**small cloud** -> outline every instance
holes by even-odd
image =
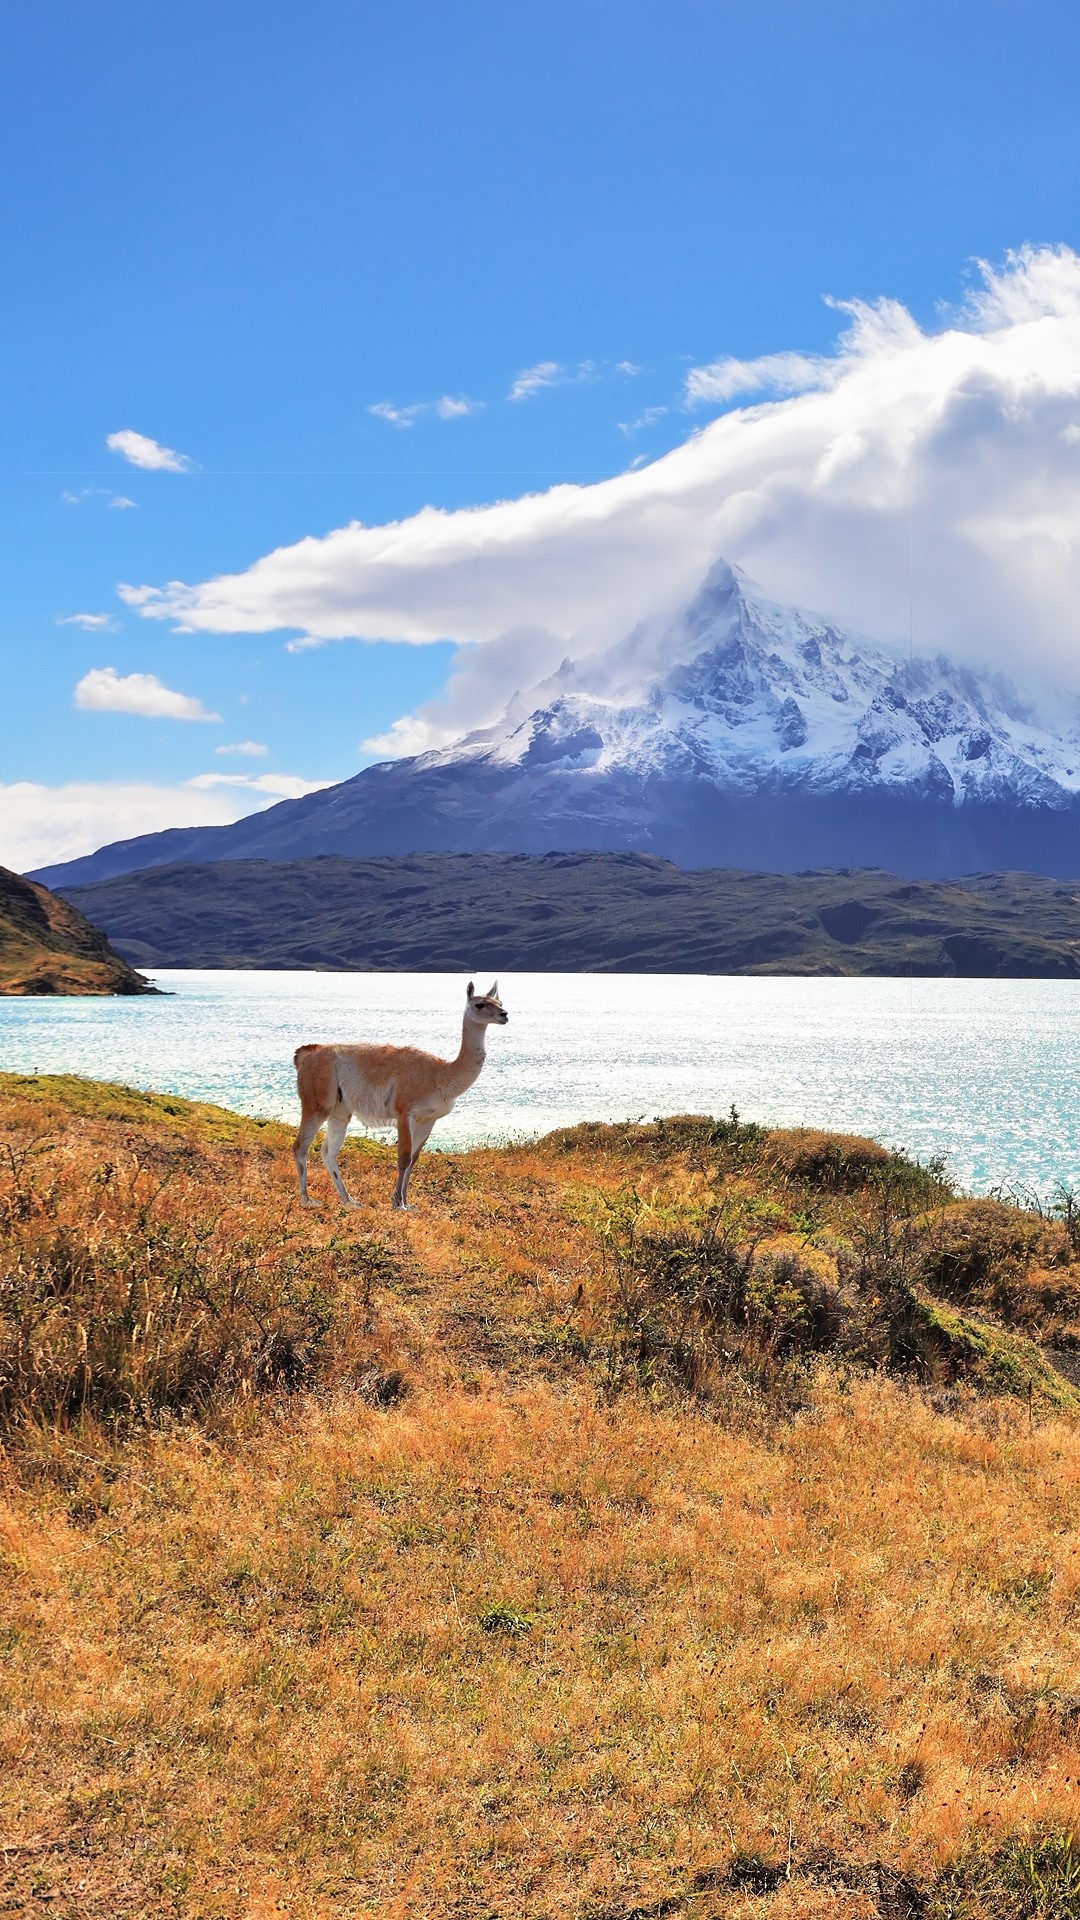
[[[305,634],[293,638],[285,643],[285,652],[292,654],[298,654],[320,648],[328,643],[327,638],[309,634]]]
[[[134,586],[121,582],[117,588],[118,596],[128,605],[135,608],[142,608],[149,602],[162,596],[162,590],[151,586]]]
[[[108,435],[106,441],[108,448],[139,469],[181,472],[189,470],[192,463],[186,456],[162,445],[152,438],[130,429],[124,429]]]
[[[469,417],[484,409],[483,403],[469,398],[445,395],[433,402],[423,402],[405,406],[398,406],[387,402],[371,404],[368,409],[369,413],[398,427],[405,428],[411,427],[420,416],[433,412],[439,419],[447,421]]]
[[[406,428],[412,426],[423,409],[421,403],[408,407],[397,407],[389,403],[376,403],[369,406],[368,410],[372,415],[398,427]]]
[[[61,494],[62,503],[72,506],[80,506],[86,499],[97,496],[106,499],[110,508],[131,509],[137,507],[137,502],[126,496],[112,494],[110,489],[89,485],[74,492],[64,489]]]
[[[519,374],[514,381],[510,390],[509,399],[515,401],[532,397],[536,393],[546,389],[569,384],[580,384],[593,381],[604,376],[604,369],[591,360],[584,360],[571,367],[552,361],[543,361]]]
[[[463,397],[442,396],[435,404],[435,411],[440,419],[450,420],[469,417],[483,410],[484,403]]]
[[[665,405],[657,405],[646,409],[633,421],[617,423],[620,432],[628,435],[652,424],[658,419],[668,413],[670,409]]]
[[[267,745],[253,741],[244,741],[219,745],[214,751],[219,755],[239,755],[253,757],[265,755],[269,750]]]
[[[329,781],[311,781],[289,774],[267,774],[256,776],[210,772],[191,777],[183,784],[197,791],[207,791],[226,788],[267,795],[280,799],[294,799],[322,789],[333,783]]]
[[[615,373],[630,377],[637,377],[643,370],[640,366],[627,360],[616,362]]]
[[[535,393],[560,384],[569,377],[564,367],[559,363],[547,359],[523,371],[516,377],[510,389],[509,398],[514,401],[532,397]]]
[[[432,744],[430,727],[422,717],[409,715],[395,720],[387,732],[364,739],[360,744],[360,751],[365,754],[376,756],[380,761],[414,756],[427,750]]]
[[[90,670],[75,687],[75,706],[86,711],[120,712],[154,718],[162,718],[193,722],[217,722],[221,716],[204,709],[199,699],[167,688],[155,675],[137,672],[121,677],[112,666]]]
[[[105,613],[78,613],[70,616],[58,617],[56,624],[64,626],[72,625],[90,631],[100,631],[111,630],[113,626],[111,616]]]
[[[727,357],[705,366],[692,368],[687,377],[685,389],[686,402],[691,406],[711,402],[724,402],[739,394],[768,391],[783,395],[790,395],[819,387],[836,376],[837,366],[835,358],[791,352],[779,352],[748,360]]]

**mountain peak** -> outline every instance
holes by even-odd
[[[975,798],[1013,796],[1026,804],[1065,805],[1080,788],[1080,708],[1076,701],[1053,695],[1056,711],[1049,722],[1002,675],[981,675],[942,656],[906,658],[844,634],[821,617],[771,602],[737,569],[720,559],[686,608],[660,630],[642,627],[607,650],[576,663],[564,661],[557,673],[514,701],[498,723],[434,756],[444,768],[479,755],[494,766],[619,776],[705,779],[717,787],[745,793],[780,783],[805,792],[856,793],[878,785],[944,797],[957,806]]]
[[[842,631],[822,616],[772,602],[738,569],[719,559],[687,605],[668,619],[644,622],[613,646],[560,667],[531,689],[516,693],[499,719],[443,749],[370,768],[344,783],[224,828],[181,831],[119,845],[41,877],[83,881],[170,860],[439,851],[642,850],[693,865],[797,867],[877,865],[920,878],[998,866],[1071,874],[1080,866],[1080,700],[1051,691],[1021,690],[1001,673],[981,673],[944,656],[903,656]]]

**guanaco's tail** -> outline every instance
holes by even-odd
[[[302,1058],[307,1055],[319,1050],[316,1045],[311,1043],[307,1043],[298,1047],[294,1053],[293,1058],[294,1067],[299,1070]]]

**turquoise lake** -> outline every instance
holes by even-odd
[[[997,1186],[1048,1193],[1058,1181],[1080,1188],[1080,982],[881,980],[551,974],[503,976],[499,987],[512,1020],[491,1034],[483,1077],[433,1135],[431,1146],[445,1148],[535,1134],[583,1119],[638,1118],[680,1112],[726,1113],[734,1105],[745,1119],[859,1131],[924,1158],[944,1154],[953,1177],[971,1191]],[[294,1120],[297,1112],[291,1054],[300,1041],[375,1039],[456,1052],[466,982],[458,975],[173,970],[151,976],[168,997],[137,999],[12,999],[0,1001],[0,1063],[8,1070],[78,1073],[213,1101],[247,1114]]]

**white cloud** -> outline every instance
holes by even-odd
[[[187,630],[246,633],[300,628],[311,641],[357,638],[458,642],[469,701],[454,708],[465,725],[489,718],[507,683],[500,647],[528,621],[534,636],[516,663],[514,684],[530,685],[552,649],[583,655],[686,600],[719,555],[738,563],[775,597],[818,609],[882,641],[906,639],[913,606],[915,644],[1032,672],[1047,667],[1080,678],[1080,449],[1069,432],[1080,425],[1080,257],[1059,249],[1025,249],[984,275],[979,292],[938,331],[924,333],[894,301],[846,307],[847,325],[830,357],[795,356],[815,382],[800,392],[728,410],[661,458],[591,486],[567,485],[472,510],[425,509],[406,520],[368,528],[357,523],[270,553],[244,571],[197,584],[122,590],[145,617],[171,619]],[[732,371],[711,375],[730,390]]]
[[[111,630],[115,624],[111,616],[105,613],[78,613],[68,616],[58,617],[57,624],[64,626],[71,625],[90,631],[102,631]]]
[[[779,394],[792,394],[826,384],[838,368],[836,359],[783,351],[747,361],[728,357],[705,366],[692,368],[687,376],[685,388],[686,400],[692,405],[708,402],[725,402],[739,394],[769,391]]]
[[[435,410],[440,419],[449,420],[470,417],[483,410],[483,403],[466,397],[456,397],[444,395],[435,404]]]
[[[364,739],[360,744],[360,751],[374,761],[379,762],[416,755],[447,743],[454,735],[438,725],[437,719],[422,709],[419,713],[403,716],[394,721],[385,733]]]
[[[104,498],[111,509],[135,509],[138,503],[126,496],[112,494],[110,489],[97,486],[88,485],[75,492],[64,489],[61,494],[61,501],[70,506],[80,506],[85,500],[93,498]]]
[[[389,403],[376,403],[367,408],[371,414],[398,427],[411,427],[423,409],[422,404],[418,404],[408,407],[397,407]]]
[[[643,370],[639,365],[627,360],[623,360],[616,363],[615,372],[628,377],[638,377]]]
[[[207,789],[186,783],[175,785],[117,781],[71,783],[53,786],[25,781],[0,786],[0,863],[20,873],[85,855],[116,840],[177,827],[227,824],[275,802],[282,794],[251,786]]]
[[[411,427],[420,416],[432,412],[441,420],[448,421],[469,417],[483,410],[483,403],[469,398],[445,395],[432,402],[422,402],[403,407],[384,402],[373,404],[367,409],[371,414],[395,426],[405,428]]]
[[[180,472],[189,470],[192,464],[188,457],[164,446],[152,438],[129,428],[108,434],[106,441],[108,448],[121,456],[131,464],[141,469]]]
[[[443,696],[426,703],[417,713],[397,719],[385,733],[363,740],[360,751],[376,759],[390,759],[448,744],[507,704],[516,692],[527,688],[558,667],[568,650],[560,635],[531,625],[514,628],[483,645],[459,647]]]
[[[275,799],[294,799],[322,789],[330,783],[326,781],[311,781],[295,775],[271,773],[255,776],[221,773],[216,771],[193,776],[185,783],[186,787],[202,792],[224,789],[271,796]]]
[[[251,740],[219,745],[214,749],[217,755],[228,755],[232,754],[253,757],[266,755],[269,750],[267,745]]]
[[[513,381],[508,397],[515,401],[531,397],[541,390],[560,384],[569,377],[564,366],[548,359],[522,371]]]
[[[628,435],[652,424],[658,419],[668,414],[669,408],[665,405],[655,405],[644,409],[642,413],[633,420],[628,422],[617,422],[619,431]]]
[[[75,704],[81,709],[89,711],[115,712],[192,722],[217,722],[221,716],[205,709],[199,699],[167,688],[155,675],[136,672],[122,677],[112,666],[89,670],[75,687]]]
[[[584,360],[571,367],[550,360],[541,362],[525,370],[514,379],[508,395],[511,401],[526,399],[545,389],[571,384],[590,382],[602,376],[602,370],[593,360]],[[615,370],[624,374],[639,371],[628,362],[621,362]]]

